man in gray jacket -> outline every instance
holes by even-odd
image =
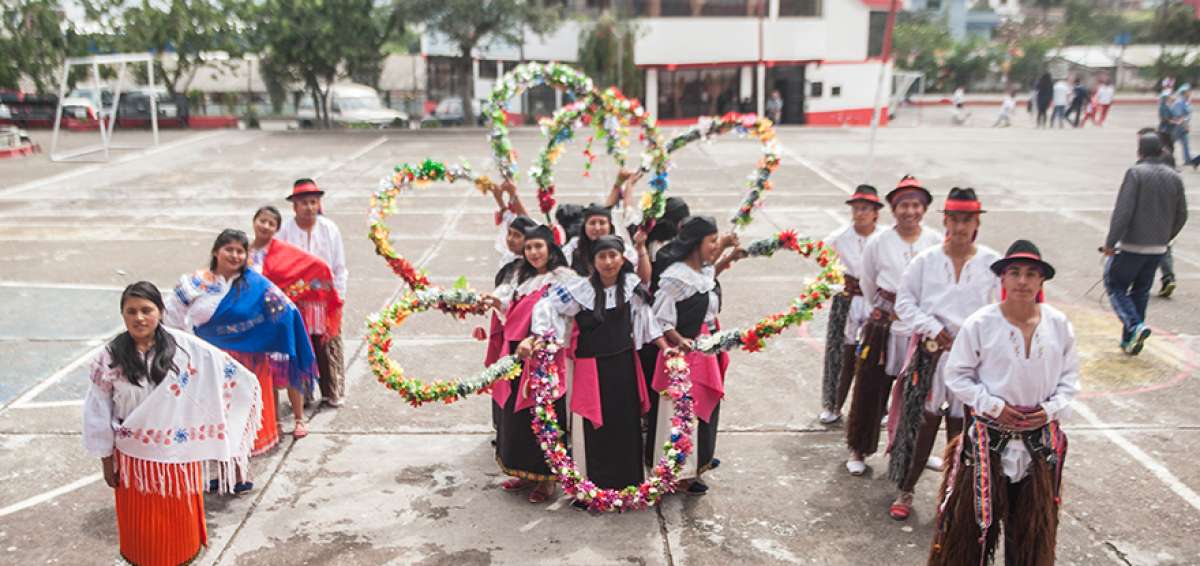
[[[1109,257],[1105,268],[1104,283],[1113,308],[1123,325],[1121,347],[1129,355],[1139,354],[1151,332],[1145,321],[1148,300],[1157,268],[1170,242],[1180,232],[1187,220],[1187,209],[1183,184],[1179,175],[1161,160],[1162,146],[1158,135],[1148,134],[1140,137],[1138,143],[1139,161],[1126,172],[1111,219],[1109,231],[1102,251]]]

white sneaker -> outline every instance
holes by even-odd
[[[819,416],[819,421],[823,424],[830,424],[838,422],[841,418],[841,414],[830,411],[826,409],[821,412]]]
[[[930,456],[927,461],[925,467],[930,470],[939,472],[943,471],[944,467],[944,463],[943,458],[936,456]]]
[[[862,476],[866,470],[865,461],[851,459],[846,461],[846,467],[849,473],[853,476]]]

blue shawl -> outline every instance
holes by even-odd
[[[196,335],[222,349],[236,352],[277,354],[272,357],[272,368],[278,371],[286,371],[290,386],[307,392],[317,376],[316,358],[300,312],[273,283],[257,272],[247,269],[225,296],[208,322],[195,328]],[[280,356],[286,356],[286,363]]]

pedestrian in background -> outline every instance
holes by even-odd
[[[1053,81],[1049,73],[1044,73],[1037,82],[1035,87],[1037,111],[1037,119],[1036,123],[1038,128],[1044,128],[1047,124],[1047,114],[1053,98]]]
[[[1011,127],[1011,115],[1015,109],[1016,104],[1014,92],[1010,89],[1006,93],[1001,105],[1001,109],[996,121],[992,127]]]
[[[1101,79],[1095,94],[1095,103],[1097,111],[1096,123],[1100,126],[1104,125],[1115,96],[1115,88],[1108,76]]]
[[[1071,89],[1067,84],[1065,80],[1060,79],[1054,83],[1052,93],[1053,91],[1053,112],[1050,121],[1050,127],[1054,127],[1056,120],[1059,128],[1065,127],[1065,120],[1066,110]]]
[[[1186,199],[1182,182],[1178,174],[1163,162],[1161,141],[1157,135],[1142,135],[1138,141],[1138,162],[1126,172],[1110,222],[1110,228],[1102,250],[1109,257],[1105,266],[1104,283],[1114,310],[1124,326],[1120,346],[1129,355],[1139,355],[1152,331],[1145,323],[1148,298],[1158,266],[1168,248],[1168,243],[1178,235],[1187,220]]]
[[[1077,128],[1082,125],[1081,119],[1081,115],[1088,104],[1090,100],[1090,94],[1087,88],[1079,77],[1074,77],[1070,99],[1069,108],[1066,114],[1067,119],[1071,122],[1073,127]]]
[[[773,90],[771,94],[770,98],[767,102],[766,107],[767,116],[774,124],[781,124],[783,105],[783,100],[779,90]]]
[[[1191,106],[1190,105],[1190,84],[1183,83],[1176,92],[1174,102],[1170,105],[1171,122],[1173,126],[1172,132],[1174,141],[1182,145],[1184,162],[1192,165],[1193,158],[1190,152],[1189,139]]]

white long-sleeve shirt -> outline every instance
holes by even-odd
[[[990,304],[968,317],[960,330],[951,350],[944,375],[947,387],[955,397],[974,409],[976,413],[996,419],[1005,405],[1028,407],[1040,406],[1051,421],[1070,415],[1069,404],[1079,390],[1080,367],[1073,327],[1064,314],[1049,305],[1040,305],[1041,319],[1034,331],[1027,353],[1021,330],[1006,320],[998,304]],[[1012,481],[1018,481],[1025,477],[1031,457],[1022,441],[1010,441],[1002,455],[1004,473]]]
[[[943,235],[923,225],[918,238],[911,244],[905,241],[894,228],[879,231],[868,240],[863,253],[860,282],[867,305],[873,307],[880,305],[877,293],[880,288],[894,293],[898,291],[903,279],[904,272],[910,261],[923,251],[941,244]],[[908,335],[913,331],[902,319],[893,323],[892,334]]]
[[[346,265],[344,245],[339,229],[333,221],[323,216],[318,215],[311,231],[306,231],[299,226],[294,217],[286,221],[275,236],[320,258],[330,266],[334,279],[333,284],[338,293],[344,300],[347,296],[348,269]]]
[[[166,327],[193,333],[195,328],[208,322],[222,301],[229,292],[231,287],[230,281],[221,276],[206,270],[202,270],[181,276],[173,291],[164,295],[165,311],[162,322]]]
[[[579,278],[568,283],[554,285],[548,294],[537,302],[534,308],[531,327],[533,334],[541,335],[552,329],[558,341],[566,341],[568,329],[573,317],[585,310],[594,309],[595,291],[588,278]],[[634,290],[643,284],[635,274],[630,273],[625,275],[624,288],[624,301],[631,306],[632,333],[634,342],[634,349],[640,350],[642,346],[662,336],[662,331],[656,321],[650,305]],[[617,286],[613,285],[605,288],[605,309],[616,308]]]
[[[698,272],[694,270],[683,261],[671,264],[661,275],[658,289],[654,297],[653,311],[658,324],[664,332],[676,328],[678,320],[676,303],[687,299],[698,293],[708,293],[708,304],[704,320],[705,324],[712,325],[715,321],[720,308],[720,299],[716,292],[715,270],[714,266],[705,266]]]
[[[825,238],[825,243],[833,247],[843,265],[845,274],[857,278],[861,278],[862,268],[862,259],[866,244],[870,237],[859,234],[851,223],[836,230]],[[863,296],[856,296],[852,299],[845,332],[844,344],[856,344],[858,332],[869,317],[870,309]],[[887,228],[876,226],[873,235]]]
[[[912,260],[905,270],[895,305],[895,313],[917,334],[931,338],[936,336],[944,329],[952,336],[956,335],[966,319],[980,308],[997,301],[1000,294],[999,278],[989,268],[1000,257],[995,251],[983,246],[977,246],[976,253],[965,263],[956,281],[952,260],[940,245],[925,250]]]

